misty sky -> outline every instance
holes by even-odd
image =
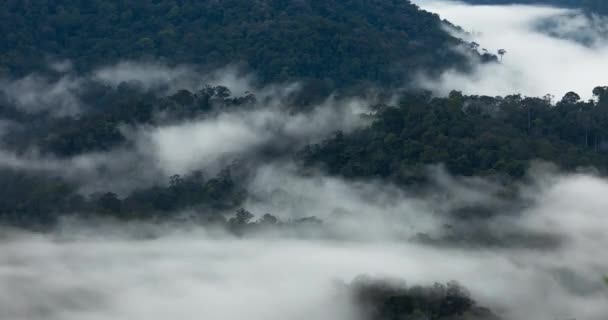
[[[492,53],[496,53],[499,48],[507,50],[501,65],[479,66],[476,72],[471,75],[448,71],[439,79],[421,79],[418,85],[441,94],[445,94],[454,89],[462,90],[465,94],[502,95],[520,93],[527,96],[543,96],[550,93],[560,99],[566,92],[573,91],[585,98],[591,98],[591,92],[594,87],[607,84],[606,75],[608,71],[608,39],[606,31],[608,21],[604,18],[588,18],[574,10],[535,6],[510,5],[506,6],[474,6],[452,1],[416,0],[422,8],[435,13],[464,29],[471,35],[456,34],[470,41],[475,41]],[[548,21],[552,22],[548,32],[539,30],[539,24]]]

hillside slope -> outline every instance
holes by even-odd
[[[363,81],[386,83],[401,82],[408,73],[422,69],[430,71],[450,66],[464,66],[466,58],[452,49],[462,42],[442,30],[439,16],[421,10],[406,0],[347,0],[320,0],[192,1],[147,0],[139,1],[29,1],[9,0],[0,2],[0,31],[4,36],[0,48],[0,73],[19,75],[46,68],[49,61],[70,60],[78,71],[87,71],[99,66],[123,60],[160,59],[170,64],[184,63],[210,67],[239,64],[249,67],[265,82],[272,82],[296,79],[317,79],[327,81],[331,87]]]

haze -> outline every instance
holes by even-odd
[[[608,25],[606,19],[601,17],[587,17],[578,11],[544,6],[510,5],[470,5],[454,1],[421,0],[416,2],[423,8],[435,13],[464,29],[468,34],[454,33],[478,44],[493,54],[504,48],[507,52],[499,65],[480,65],[472,75],[467,75],[454,71],[448,71],[438,79],[420,78],[420,82],[415,84],[440,94],[446,94],[453,90],[460,90],[467,94],[475,94],[495,96],[520,93],[526,96],[543,96],[549,93],[559,99],[567,92],[573,91],[586,98],[591,98],[591,88],[605,84],[605,76],[608,72],[608,38],[605,31]],[[539,25],[551,21],[551,27],[542,30]]]
[[[605,320],[608,313],[608,292],[605,281],[608,270],[608,196],[608,180],[596,170],[582,167],[567,173],[546,162],[535,162],[522,178],[507,186],[492,177],[450,175],[442,163],[425,163],[428,185],[406,189],[380,177],[351,179],[329,174],[322,168],[302,168],[294,155],[306,146],[369,126],[369,117],[382,108],[370,107],[399,99],[401,92],[380,99],[375,86],[368,94],[335,94],[302,110],[289,109],[289,98],[303,88],[299,82],[261,84],[253,73],[230,66],[209,73],[189,64],[171,65],[126,60],[84,73],[76,72],[68,60],[50,66],[57,74],[50,78],[37,73],[0,81],[0,92],[21,111],[50,118],[85,115],[90,107],[79,96],[87,84],[117,88],[127,82],[154,96],[164,97],[185,89],[196,91],[207,85],[225,85],[237,96],[255,93],[258,100],[242,109],[218,109],[199,117],[148,124],[121,124],[127,142],[110,148],[61,157],[34,148],[18,151],[0,145],[0,168],[26,172],[45,172],[75,184],[78,193],[86,196],[111,189],[121,197],[141,188],[166,185],[172,174],[186,175],[199,170],[211,176],[236,163],[248,170],[243,186],[248,192],[242,206],[261,219],[267,212],[294,228],[241,233],[187,219],[201,212],[177,211],[175,220],[128,221],[110,218],[63,217],[57,227],[42,232],[0,227],[0,320],[162,320],[166,319],[251,320],[368,320],[348,292],[350,283],[361,275],[409,285],[429,285],[457,281],[467,287],[478,304],[492,310],[502,320]],[[508,50],[499,63],[475,64],[472,74],[449,69],[436,78],[420,68],[414,81],[402,85],[445,95],[455,89],[467,94],[494,96],[516,94],[539,97],[550,94],[559,99],[570,90],[590,99],[593,87],[605,84],[608,71],[608,22],[603,18],[586,16],[576,10],[538,6],[474,6],[452,1],[416,0],[418,4],[468,31],[448,30],[493,53],[502,48]],[[456,213],[475,207],[492,210],[491,216],[461,217]],[[313,228],[295,223],[312,216],[323,222]],[[0,122],[0,134],[8,134],[20,123]],[[218,209],[214,213],[229,218],[235,216],[232,210]]]

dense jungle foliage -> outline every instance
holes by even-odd
[[[45,69],[49,61],[68,59],[79,72],[87,72],[97,67],[125,60],[155,59],[165,61],[170,64],[193,64],[210,68],[239,63],[254,72],[262,82],[276,82],[307,79],[317,81],[329,88],[337,88],[362,82],[396,85],[419,68],[438,71],[446,67],[467,68],[467,58],[452,48],[465,44],[444,31],[438,16],[421,10],[408,1],[400,0],[297,1],[283,0],[230,1],[154,0],[117,2],[97,0],[91,1],[69,0],[55,1],[39,0],[29,1],[9,0],[0,2],[0,33],[4,35],[0,47],[0,72],[11,75],[21,75]]]

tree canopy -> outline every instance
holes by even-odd
[[[501,175],[512,178],[522,178],[532,160],[544,160],[572,170],[578,167],[595,167],[605,172],[608,167],[608,133],[605,129],[608,124],[607,96],[602,86],[593,91],[599,98],[599,102],[581,101],[576,93],[570,92],[554,106],[548,97],[540,98],[523,97],[516,95],[503,97],[465,96],[458,92],[452,92],[448,98],[433,98],[427,93],[408,95],[401,100],[398,106],[380,106],[372,126],[348,134],[336,133],[334,137],[319,144],[309,146],[300,154],[302,162],[309,165],[321,165],[330,173],[354,178],[367,177],[388,178],[405,185],[420,182],[426,174],[425,165],[443,163],[451,173],[465,176],[482,175]]]
[[[41,0],[29,1],[9,0],[0,2],[0,31],[4,36],[0,48],[0,72],[19,75],[46,68],[50,61],[70,60],[78,71],[88,71],[96,67],[124,60],[159,59],[171,64],[186,63],[212,68],[229,64],[241,64],[252,70],[264,82],[277,82],[296,79],[313,79],[333,88],[360,82],[399,83],[412,72],[421,69],[429,71],[450,67],[465,67],[465,56],[452,49],[464,43],[443,30],[438,16],[421,10],[406,0],[350,0],[346,1],[330,0],[295,1],[291,0],[222,1],[164,0],[124,1],[117,2],[98,0],[89,1],[71,0],[51,1]]]

